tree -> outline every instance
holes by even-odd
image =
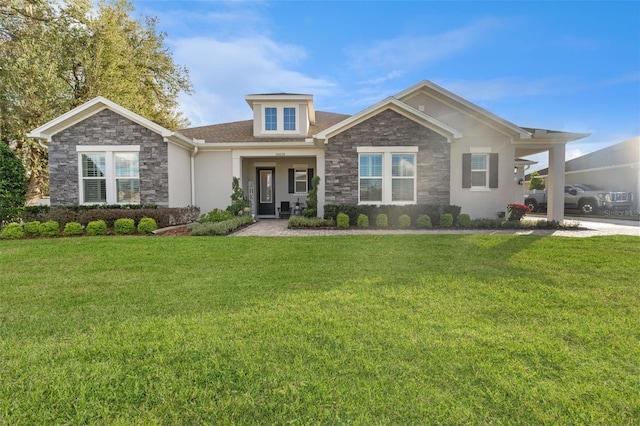
[[[0,141],[0,224],[19,218],[26,200],[27,184],[25,169],[21,161],[13,151],[5,144]]]
[[[545,189],[545,183],[544,179],[539,177],[539,172],[535,171],[531,173],[531,179],[529,185],[529,190]]]
[[[182,92],[191,93],[192,89],[186,69],[175,64],[168,49],[164,45],[165,34],[157,32],[155,19],[147,18],[142,22],[132,18],[133,7],[128,0],[101,1],[94,12],[90,0],[67,0],[63,2],[53,2],[45,0],[8,0],[0,5],[0,114],[0,139],[21,155],[29,180],[29,196],[36,196],[48,190],[47,152],[37,141],[25,137],[30,130],[99,95],[103,96],[169,129],[187,126],[187,121],[178,110],[177,96]]]

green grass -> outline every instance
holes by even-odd
[[[638,424],[640,420],[640,290],[638,284],[640,239],[633,237],[570,238],[509,235],[399,235],[291,238],[104,237],[0,241],[0,424],[375,424]]]

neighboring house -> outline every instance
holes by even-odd
[[[565,183],[570,184],[581,183],[593,188],[613,191],[630,192],[634,195],[634,211],[640,210],[640,136],[639,136],[565,162]],[[540,177],[544,178],[548,177],[548,168],[538,171]]]
[[[277,209],[282,201],[305,203],[312,176],[320,176],[318,207],[321,216],[325,204],[450,204],[459,206],[473,217],[493,218],[511,202],[522,202],[525,160],[519,158],[548,150],[551,169],[549,219],[563,219],[564,154],[566,143],[589,135],[519,127],[428,81],[423,81],[352,116],[316,111],[312,95],[282,93],[248,95],[244,98],[254,113],[251,120],[170,131],[100,96],[32,131],[28,136],[46,140],[49,151],[51,205],[110,203],[150,203],[166,206],[197,205],[204,212],[229,205],[232,177],[239,177],[258,217],[277,217]]]

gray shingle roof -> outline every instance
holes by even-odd
[[[195,139],[202,139],[209,143],[256,142],[254,143],[267,142],[296,141],[302,141],[306,138],[301,137],[297,138],[279,137],[255,137],[253,134],[253,120],[246,120],[234,122],[183,129],[177,131],[187,137]],[[315,115],[316,119],[316,123],[310,126],[309,132],[306,137],[310,137],[315,134],[344,120],[350,115],[327,112],[316,111]]]

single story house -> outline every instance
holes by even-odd
[[[254,114],[250,120],[170,131],[102,97],[98,97],[33,130],[28,136],[40,139],[49,152],[51,205],[137,203],[174,207],[196,205],[204,212],[230,205],[232,177],[238,177],[252,204],[253,214],[263,218],[277,217],[277,209],[282,201],[305,203],[313,175],[321,178],[318,190],[318,214],[322,215],[325,204],[450,204],[459,206],[473,218],[491,218],[506,210],[507,203],[523,201],[524,156],[549,151],[550,220],[563,220],[565,144],[589,135],[519,127],[429,81],[424,81],[352,115],[316,111],[312,95],[280,93],[246,95],[245,99]]]
[[[583,184],[593,188],[612,191],[629,192],[633,194],[634,209],[636,213],[640,208],[640,136],[638,136],[573,159],[566,162],[565,167],[565,184]],[[546,168],[538,171],[540,177],[547,178],[550,171]]]

